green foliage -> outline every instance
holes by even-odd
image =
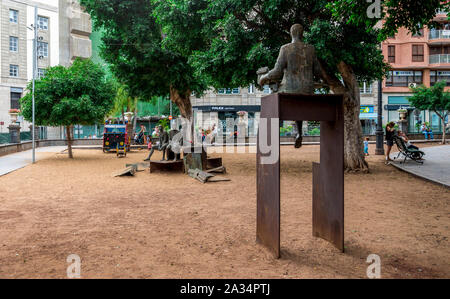
[[[372,27],[370,31],[364,26],[359,26],[349,23],[347,19],[333,17],[332,12],[328,7],[329,1],[319,0],[272,0],[268,1],[248,0],[225,0],[221,1],[209,1],[209,6],[203,13],[202,20],[209,20],[211,24],[205,24],[204,32],[210,39],[207,49],[195,51],[189,60],[195,68],[197,73],[203,75],[209,84],[217,88],[225,86],[244,86],[256,81],[256,70],[263,66],[273,66],[277,58],[281,45],[291,42],[289,30],[294,23],[301,23],[305,29],[305,40],[316,47],[316,51],[323,66],[328,73],[336,77],[340,77],[337,67],[338,63],[342,61],[351,66],[358,80],[372,81],[383,77],[387,70],[387,66],[383,61],[383,56],[379,48],[378,31]]]
[[[446,81],[442,81],[437,83],[433,86],[429,88],[422,86],[417,87],[412,89],[414,94],[409,100],[415,108],[422,110],[426,110],[435,111],[441,118],[447,114],[450,110],[450,92],[443,91],[446,86]]]
[[[102,68],[89,60],[76,60],[71,67],[56,66],[49,68],[45,77],[36,80],[35,87],[35,108],[36,124],[43,126],[69,126],[74,124],[87,125],[103,122],[105,117],[111,110],[115,93],[115,89],[113,83],[105,78],[105,74]],[[27,88],[29,92],[21,100],[21,108],[23,116],[26,120],[31,121],[32,117],[32,83],[30,82]]]
[[[379,41],[385,40],[388,36],[392,36],[402,27],[408,28],[414,34],[418,32],[424,25],[428,25],[432,27],[436,25],[432,20],[435,15],[437,9],[443,10],[448,12],[450,7],[450,2],[435,0],[420,1],[414,0],[386,0],[381,2],[380,18],[383,19],[383,26],[379,33]],[[369,17],[367,11],[374,1],[360,0],[338,0],[336,1],[329,1],[328,7],[336,18],[346,19],[347,22],[358,26],[362,26],[369,29],[375,26],[381,19]],[[370,12],[374,12],[371,8]]]
[[[160,125],[165,129],[163,130],[168,131],[170,130],[170,126],[169,123],[170,123],[168,118],[164,118],[164,119],[159,120],[158,125]]]
[[[103,31],[102,45],[100,49],[101,56],[110,66],[111,70],[118,79],[129,87],[130,96],[142,99],[150,99],[155,96],[161,96],[166,97],[172,87],[181,93],[188,93],[192,91],[201,94],[206,88],[200,77],[196,76],[192,67],[188,62],[189,55],[192,49],[202,43],[201,32],[202,23],[195,18],[183,19],[182,13],[185,8],[182,1],[132,0],[80,0],[81,3],[91,15],[96,29]],[[185,29],[183,33],[177,36],[162,22],[175,20],[173,26],[179,26]],[[199,7],[193,6],[187,8],[197,11]],[[167,14],[161,14],[167,10]],[[167,33],[171,33],[169,38]]]

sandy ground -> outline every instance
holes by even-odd
[[[67,256],[74,253],[82,257],[82,278],[366,278],[366,259],[369,254],[378,254],[381,258],[383,278],[417,278],[450,277],[450,255],[449,238],[450,212],[449,208],[450,190],[419,179],[383,164],[383,158],[372,155],[368,158],[371,168],[371,174],[345,174],[345,254],[341,253],[328,243],[311,235],[311,195],[312,161],[318,161],[319,146],[306,146],[299,150],[282,146],[282,198],[281,233],[282,259],[276,260],[262,247],[255,243],[256,182],[254,154],[222,154],[231,181],[204,185],[183,174],[168,174],[140,172],[134,177],[113,178],[111,174],[128,163],[141,161],[148,152],[144,151],[131,153],[124,159],[95,150],[75,150],[75,160],[70,161],[65,154],[41,153],[43,161],[0,178],[0,278],[66,278]]]

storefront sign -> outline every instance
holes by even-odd
[[[360,109],[360,113],[374,113],[374,106],[361,106]]]
[[[401,109],[401,108],[405,109],[409,109],[410,110],[415,109],[415,108],[407,104],[389,104],[384,106],[384,110],[392,111]]]
[[[246,105],[248,106],[245,105],[241,106],[196,106],[192,109],[197,110],[205,112],[236,112],[240,111],[253,112],[260,112],[260,106],[252,105],[254,106]]]

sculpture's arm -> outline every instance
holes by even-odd
[[[287,62],[284,49],[282,48],[280,51],[280,53],[274,68],[269,72],[261,77],[259,83],[260,86],[264,86],[264,85],[276,82],[280,82],[282,79],[284,74],[284,70],[287,66]]]

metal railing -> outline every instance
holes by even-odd
[[[450,39],[450,30],[431,30],[429,33],[429,38],[430,40],[437,39]]]
[[[429,58],[429,64],[437,64],[450,63],[450,54],[439,54],[437,55],[430,55]]]

